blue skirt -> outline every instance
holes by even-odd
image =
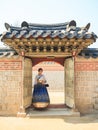
[[[43,84],[36,84],[35,86],[34,84],[33,97],[32,102],[35,103],[40,102],[49,103],[50,101],[47,89]]]

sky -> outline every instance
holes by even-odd
[[[98,0],[0,0],[0,34],[6,31],[4,24],[6,22],[10,24],[11,25],[17,26],[18,25],[20,26],[23,21],[27,21],[29,23],[42,23],[46,24],[57,23],[62,23],[74,20],[76,21],[78,27],[84,27],[87,23],[91,22],[91,26],[89,30],[91,32],[93,32],[98,35]],[[94,48],[98,48],[98,41],[97,39],[96,43],[93,44],[89,47]],[[1,42],[0,41],[0,46],[4,45]]]

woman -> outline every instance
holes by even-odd
[[[49,96],[47,90],[47,88],[45,86],[46,81],[45,76],[41,73],[43,73],[43,69],[41,68],[38,69],[38,74],[35,78],[34,88],[33,95],[33,100],[32,101],[35,108],[46,108],[49,104],[50,101]]]

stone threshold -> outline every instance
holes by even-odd
[[[66,108],[69,107],[65,104],[49,104],[48,108]],[[28,108],[34,108],[33,104]]]
[[[33,108],[28,108],[26,111],[26,117],[42,117],[40,118],[47,117],[80,117],[80,112],[74,111],[72,109],[66,108],[49,108],[45,110],[36,110]]]

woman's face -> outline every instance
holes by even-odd
[[[40,76],[43,72],[43,70],[40,70],[38,73]]]

